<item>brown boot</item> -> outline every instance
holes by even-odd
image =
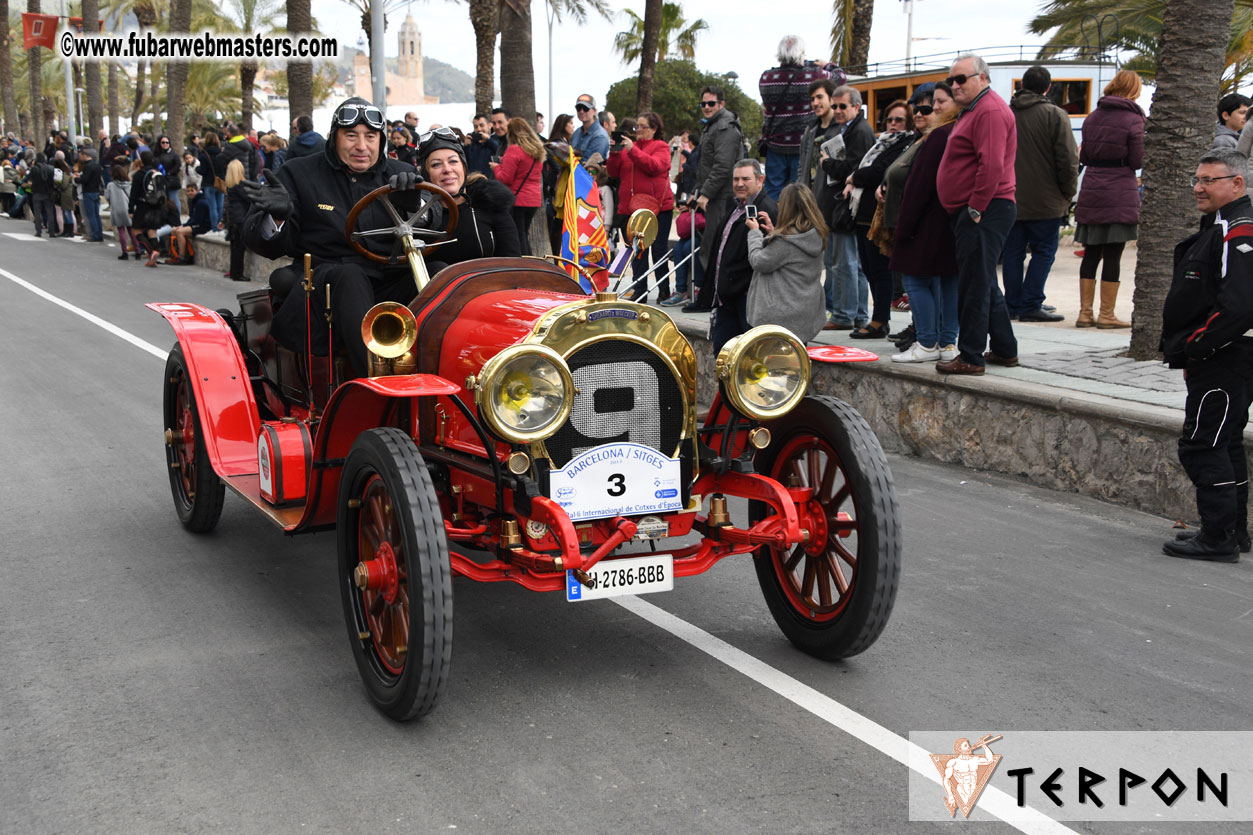
[[[1112,329],[1131,328],[1131,323],[1117,319],[1115,315],[1115,304],[1119,290],[1119,282],[1112,282],[1102,281],[1100,291],[1100,308],[1096,323],[1096,327],[1100,329]]]
[[[1093,308],[1096,280],[1092,278],[1080,278],[1080,310],[1074,326],[1081,328],[1088,328],[1096,326],[1093,314]]]

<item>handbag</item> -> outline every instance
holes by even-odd
[[[652,194],[635,191],[634,186],[637,179],[636,173],[633,168],[632,175],[632,195],[627,205],[626,212],[627,217],[639,210],[646,210],[657,216],[661,213],[661,201]],[[649,183],[651,193],[652,187],[652,182]]]
[[[836,196],[831,216],[831,222],[830,227],[833,231],[846,234],[855,231],[855,216],[851,208],[850,198],[840,194]]]
[[[893,252],[893,230],[885,225],[885,211],[884,204],[878,203],[867,234],[868,240],[877,246],[883,255],[890,258]]]

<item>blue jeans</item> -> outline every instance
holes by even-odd
[[[221,220],[224,198],[224,193],[206,181],[203,190],[208,199],[210,219],[211,231],[216,231]]]
[[[956,275],[944,276],[913,276],[906,274],[901,277],[909,297],[912,316],[918,344],[927,347],[955,345],[958,332],[958,280]]]
[[[689,286],[688,280],[690,268],[691,270],[694,284],[699,285],[702,280],[702,269],[699,258],[694,258],[686,263],[676,267],[674,276],[676,292],[681,293],[686,293]],[[671,258],[672,264],[678,264],[692,252],[691,238],[681,238],[673,247]],[[702,237],[698,235],[696,239],[698,246]]]
[[[102,222],[100,216],[100,194],[84,192],[81,196],[81,207],[89,232],[88,238],[92,240],[101,240],[103,236]]]
[[[831,233],[825,258],[827,269],[825,287],[828,308],[831,312],[833,321],[861,327],[868,323],[869,285],[862,268],[855,234]]]
[[[1007,237],[1002,257],[1002,273],[1006,304],[1011,315],[1017,315],[1038,310],[1045,301],[1044,286],[1054,261],[1058,245],[1059,233],[1063,218],[1039,220],[1016,220]],[[1024,276],[1023,268],[1028,248],[1032,254]]]
[[[765,190],[770,197],[777,201],[782,190],[786,185],[796,180],[798,173],[799,154],[785,154],[771,150],[767,150],[765,161]]]
[[[971,219],[965,206],[952,214],[951,223],[955,241],[958,270],[958,308],[960,360],[981,367],[985,365],[984,351],[990,345],[992,351],[1001,357],[1010,358],[1017,356],[1017,343],[1004,299],[997,280],[997,262],[1016,214],[1015,202],[1004,199],[993,199],[983,213],[979,224]]]

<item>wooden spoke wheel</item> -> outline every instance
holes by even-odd
[[[167,358],[163,403],[164,424],[166,428],[166,455],[172,495],[179,520],[190,531],[200,533],[212,530],[217,524],[223,507],[225,487],[212,468],[204,441],[193,387],[187,372],[186,363],[181,345],[176,344]]]
[[[389,427],[367,430],[357,438],[346,461],[340,483],[337,532],[339,580],[352,651],[368,695],[384,714],[401,721],[417,718],[432,710],[449,676],[452,642],[452,600],[451,567],[439,504],[427,468],[411,439],[401,430]]]
[[[813,487],[813,499],[798,508],[802,528],[811,532],[808,540],[789,549],[764,547],[756,554],[755,565],[766,602],[784,634],[801,650],[829,661],[854,655],[868,649],[885,627],[893,607],[900,571],[899,513],[892,477],[879,442],[862,417],[851,406],[833,398],[810,395],[789,414],[769,425],[774,440],[754,459],[757,470],[790,487]],[[763,503],[752,503],[752,518],[759,519],[769,511]]]
[[[450,239],[456,228],[459,216],[458,206],[452,196],[432,183],[417,183],[415,190],[417,207],[405,217],[387,195],[409,193],[395,190],[385,185],[364,196],[349,212],[345,232],[350,246],[359,254],[377,263],[396,264],[406,258],[404,239],[416,237],[424,242],[423,254],[432,253]],[[362,213],[378,200],[393,222],[392,226],[363,230],[357,228]],[[362,242],[370,238],[390,239],[392,243],[390,255],[384,256],[370,250]],[[439,224],[443,228],[432,228]]]

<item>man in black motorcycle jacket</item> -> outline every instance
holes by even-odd
[[[1162,547],[1170,556],[1233,563],[1250,547],[1247,525],[1248,479],[1243,439],[1253,388],[1253,244],[1253,207],[1246,192],[1246,160],[1235,149],[1212,150],[1200,159],[1192,184],[1198,207],[1204,214],[1200,229],[1175,248],[1173,281],[1163,307],[1163,327],[1160,347],[1170,368],[1184,368],[1187,391],[1185,419],[1178,447],[1180,462],[1196,487],[1200,532],[1186,532]]]

